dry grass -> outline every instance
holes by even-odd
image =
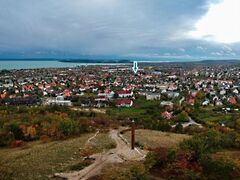
[[[239,150],[233,151],[227,150],[225,151],[221,151],[216,153],[212,155],[213,158],[220,159],[224,159],[229,160],[233,162],[240,168],[240,152]]]
[[[0,149],[0,179],[25,179],[49,179],[50,176],[57,172],[61,172],[69,170],[71,166],[77,163],[82,160],[83,156],[83,152],[86,148],[85,143],[89,137],[93,136],[93,134],[85,134],[78,138],[71,139],[63,141],[56,141],[43,144],[39,142],[29,143],[28,147],[22,148],[10,149],[8,148],[4,149]],[[94,141],[93,147],[99,147],[97,148],[90,148],[95,150],[92,152],[99,152],[110,147],[112,143],[112,141],[108,135],[109,134],[99,134]],[[86,146],[89,148],[90,145]]]
[[[172,133],[168,133],[159,131],[147,130],[136,130],[136,134],[135,136],[136,140],[135,141],[140,144],[144,146],[143,147],[147,149],[150,148],[164,147],[167,148],[173,148],[177,147],[179,143],[186,139],[190,138],[192,136],[187,135]],[[129,131],[124,134],[124,136],[130,143],[130,131]]]

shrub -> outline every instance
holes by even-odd
[[[61,119],[57,121],[57,128],[60,133],[65,136],[73,135],[78,133],[79,131],[79,127],[78,123],[70,119],[66,118],[65,119]]]
[[[201,163],[203,166],[204,173],[208,179],[233,179],[237,177],[240,177],[240,173],[238,168],[236,168],[234,164],[232,162],[221,160],[213,160],[209,158],[205,158],[201,160]]]
[[[182,149],[187,149],[193,152],[193,156],[198,160],[199,159],[204,155],[205,155],[209,153],[215,152],[220,149],[225,148],[233,147],[237,146],[237,143],[235,142],[236,138],[232,138],[235,136],[231,135],[231,133],[227,134],[223,134],[219,132],[214,130],[211,130],[207,132],[200,135],[196,135],[192,138],[188,140],[183,141],[180,145]]]
[[[189,117],[187,112],[183,111],[179,114],[178,114],[177,118],[178,122],[188,122],[189,121]]]
[[[170,149],[168,152],[168,153],[167,157],[169,162],[172,162],[176,160],[176,150],[174,149]]]
[[[174,130],[176,131],[174,132],[181,133],[183,132],[183,127],[181,123],[177,123],[177,125],[176,125]]]
[[[92,164],[94,162],[91,160],[84,160],[80,162],[71,166],[70,165],[70,170],[75,171],[79,171]]]
[[[21,129],[17,123],[11,122],[13,123],[7,123],[4,125],[4,129],[5,131],[13,134],[15,139],[18,140],[22,140],[24,139],[24,135]]]
[[[46,143],[50,141],[50,137],[46,135],[42,135],[41,137],[40,135],[40,140],[42,143]]]
[[[167,148],[157,147],[159,148],[151,149],[149,150],[153,152],[148,153],[147,157],[146,158],[146,162],[145,162],[147,166],[147,167],[152,168],[150,167],[157,166],[162,167],[166,165],[168,162],[168,153],[169,153]]]
[[[142,164],[138,162],[133,162],[129,163],[125,163],[124,165],[114,165],[105,169],[105,172],[102,179],[107,180],[146,180],[147,178],[146,174],[147,174],[146,170],[143,164]]]
[[[185,129],[184,127],[184,133],[192,135],[199,134],[204,132],[207,130],[205,128],[201,128],[197,125],[193,125],[189,126],[188,125]]]
[[[145,158],[144,165],[147,170],[151,170],[150,169],[157,164],[157,154],[153,152],[149,152],[146,156]]]
[[[9,145],[11,141],[12,142],[14,139],[14,138],[13,134],[4,132],[0,132],[0,147],[3,147]]]

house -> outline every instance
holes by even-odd
[[[212,100],[214,101],[214,102],[219,100],[218,96],[214,96]]]
[[[222,106],[223,104],[221,100],[217,100],[216,102],[215,100],[215,105],[218,106]]]
[[[192,97],[190,97],[188,101],[188,104],[193,105],[195,104],[195,99]]]
[[[236,97],[232,97],[228,99],[228,102],[233,105],[237,104],[237,102]]]
[[[133,92],[131,91],[127,91],[121,90],[123,91],[118,91],[117,93],[120,98],[124,98],[133,96]]]
[[[70,97],[71,95],[71,91],[67,89],[65,91],[64,89],[63,95],[64,93],[64,97]]]
[[[1,95],[0,93],[0,99],[4,99],[6,97],[6,93],[2,93]]]
[[[166,119],[170,120],[172,117],[172,113],[167,112],[169,111],[165,111],[161,113],[161,116],[165,119]]]
[[[172,109],[173,107],[173,103],[170,101],[162,101],[160,104],[160,106],[167,108],[166,107],[169,109]]]
[[[174,92],[170,91],[171,92],[167,92],[168,99],[169,98],[175,98],[179,96],[180,94],[178,92]]]
[[[22,97],[18,97],[10,99],[7,100],[7,104],[12,105],[18,105],[16,106],[21,105],[35,105],[40,103],[40,99],[39,99],[36,97],[24,97],[26,98]]]
[[[233,92],[234,94],[238,94],[240,92],[236,89],[234,89]]]
[[[119,99],[115,101],[115,105],[118,107],[132,107],[133,103],[133,101],[129,99]]]
[[[135,87],[131,85],[129,85],[125,87],[124,86],[123,90],[128,91],[132,91]]]
[[[226,90],[224,89],[223,88],[220,92],[220,95],[225,95],[226,94]]]
[[[160,94],[156,93],[146,93],[146,100],[160,100],[161,96]]]
[[[108,99],[112,99],[113,98],[115,93],[112,91],[106,91],[104,92],[100,92],[98,93],[98,97],[103,97],[104,96]]]
[[[166,84],[160,84],[156,86],[158,89],[163,90],[167,90],[168,89],[168,85]]]
[[[202,104],[202,106],[208,106],[210,102],[208,101],[210,100],[205,100]]]
[[[47,105],[51,105],[66,106],[72,106],[72,102],[69,100],[64,100],[64,96],[58,96],[55,98],[48,98],[45,104]]]
[[[95,101],[107,101],[109,99],[105,96],[97,96],[99,97],[95,98]]]

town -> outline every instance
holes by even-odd
[[[139,63],[138,71],[134,72],[131,64],[77,66],[73,68],[48,68],[36,69],[2,70],[0,74],[0,147],[10,148],[7,152],[17,159],[17,148],[24,153],[32,152],[30,156],[26,155],[20,172],[14,172],[18,166],[20,160],[8,165],[3,160],[4,168],[0,170],[3,180],[21,175],[33,178],[31,168],[24,166],[29,163],[33,169],[38,161],[47,160],[41,163],[41,169],[35,171],[41,180],[46,178],[85,179],[91,178],[98,179],[117,179],[119,171],[126,175],[130,173],[132,177],[141,176],[145,179],[150,177],[159,178],[175,177],[190,178],[189,171],[194,179],[200,179],[209,175],[204,173],[210,173],[212,177],[239,177],[239,158],[240,102],[240,65],[233,64],[205,63],[200,64],[186,63]],[[136,140],[133,144],[137,149],[130,150],[130,132],[129,128],[133,122],[136,127]],[[125,162],[128,168],[124,169],[121,164]],[[109,164],[114,164],[113,169],[109,169]],[[6,151],[0,148],[0,155]],[[136,174],[131,172],[137,167]],[[33,151],[35,147],[40,149],[37,151]],[[53,167],[52,161],[56,161]],[[212,162],[215,165],[210,168]],[[64,154],[64,158],[59,153]]]
[[[219,112],[230,113],[239,110],[240,92],[239,71],[240,67],[232,66],[218,65],[210,66],[186,67],[180,64],[159,64],[161,65],[145,66],[143,65],[137,74],[133,74],[131,66],[118,65],[116,66],[88,66],[73,68],[21,70],[2,71],[0,79],[0,103],[3,105],[13,105],[17,106],[22,105],[32,106],[49,105],[71,106],[85,108],[93,108],[122,107],[129,108],[133,106],[136,99],[143,98],[147,101],[159,100],[160,104],[165,110],[161,115],[167,119],[173,119],[173,106],[178,105],[187,104],[192,106],[215,107],[220,107]]]

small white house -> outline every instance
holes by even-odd
[[[226,89],[225,91],[224,89],[220,91],[220,95],[225,95],[226,93]]]
[[[209,100],[205,100],[202,104],[202,106],[208,106],[209,104]]]
[[[55,98],[51,98],[47,99],[46,104],[47,105],[51,105],[66,106],[72,106],[72,102],[69,100],[64,100],[64,97],[62,96],[58,96]]]
[[[163,106],[168,106],[173,107],[173,103],[170,101],[162,101],[160,104],[160,106],[165,107]]]
[[[221,100],[217,100],[215,104],[217,105],[215,106],[222,106],[223,104]]]
[[[233,92],[234,94],[238,94],[240,92],[236,89],[234,89]]]
[[[160,94],[156,93],[146,93],[146,100],[160,100],[161,96]]]

